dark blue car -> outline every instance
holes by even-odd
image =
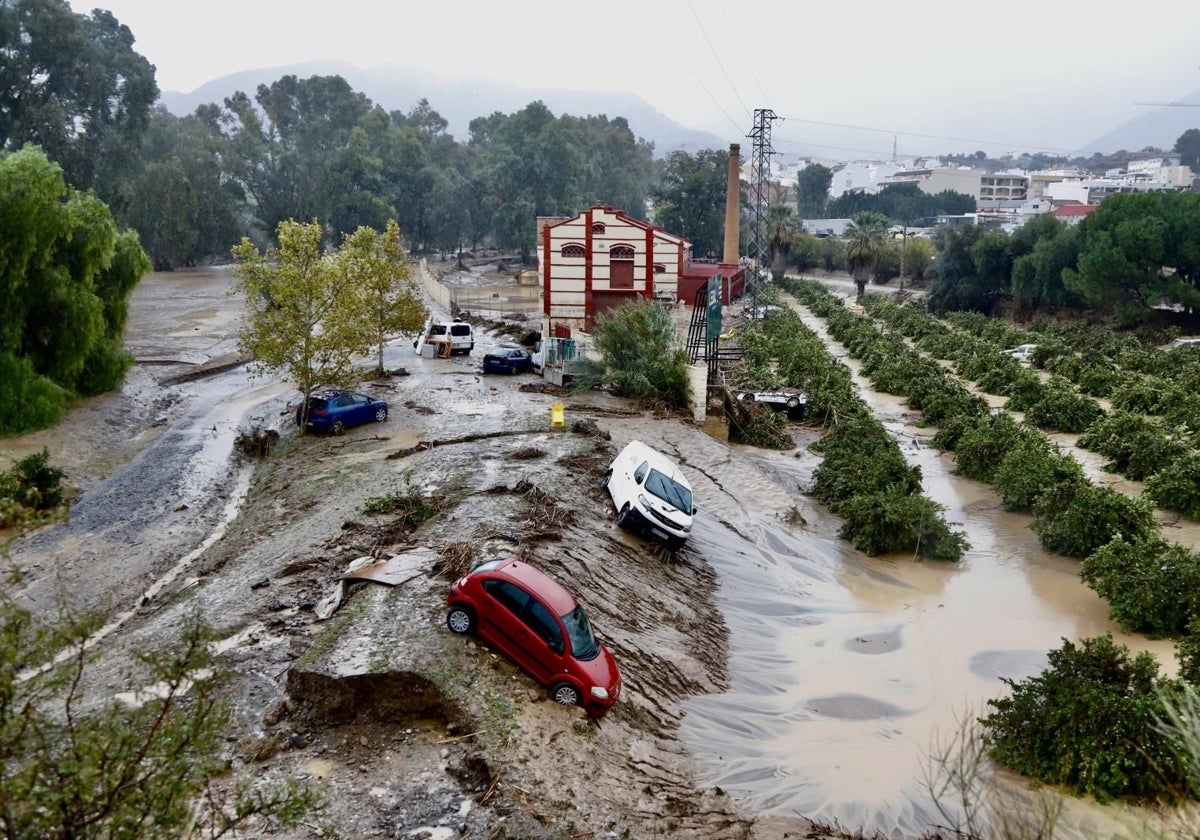
[[[483,357],[482,368],[485,373],[503,373],[514,374],[524,371],[530,371],[533,367],[533,360],[531,355],[528,351],[517,348],[502,348],[491,351]]]
[[[373,421],[384,422],[389,414],[386,401],[360,393],[347,391],[327,391],[313,394],[308,401],[307,431],[328,432],[338,436],[350,427]],[[304,421],[304,403],[296,408],[296,424],[301,425]]]

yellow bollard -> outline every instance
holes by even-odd
[[[560,428],[565,425],[564,412],[564,407],[562,403],[553,403],[551,410],[551,428]]]

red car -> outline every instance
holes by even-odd
[[[601,717],[618,699],[621,687],[618,666],[608,650],[595,638],[584,610],[564,587],[537,569],[516,558],[495,558],[479,565],[452,585],[448,598],[447,626],[456,634],[475,632],[492,646],[506,654],[549,691],[555,702],[567,706],[581,705],[593,717]]]

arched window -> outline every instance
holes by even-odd
[[[604,223],[600,222],[592,223],[592,235],[601,235],[605,233],[606,227]]]
[[[653,266],[653,274],[662,274],[666,272],[666,267],[662,264],[655,263]]]
[[[584,258],[586,255],[586,251],[583,245],[576,244],[563,245],[561,252],[563,258]]]
[[[610,251],[610,259],[629,260],[634,259],[635,253],[632,247],[625,245],[616,245]]]

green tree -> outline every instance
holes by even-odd
[[[497,244],[531,250],[536,246],[536,216],[567,215],[577,211],[583,202],[584,152],[571,121],[557,119],[542,101],[535,101],[513,115],[495,113],[487,118],[478,118],[470,123],[471,144],[478,156],[475,170],[480,178],[483,190],[481,210],[487,220],[489,229]]]
[[[381,373],[384,369],[383,356],[386,339],[398,333],[416,332],[420,329],[428,315],[415,282],[411,278],[408,258],[401,244],[399,226],[395,219],[390,219],[382,235],[369,227],[363,227],[345,237],[338,259],[338,269],[346,275],[345,282],[359,285],[364,295],[364,305],[377,350],[377,368]]]
[[[782,279],[791,256],[791,252],[798,235],[797,219],[791,207],[782,203],[776,203],[768,206],[765,221],[765,228],[768,234],[769,264],[774,280]]]
[[[681,151],[672,152],[660,164],[660,173],[657,185],[651,191],[655,221],[670,233],[688,238],[692,243],[694,256],[719,256],[723,253],[725,204],[728,170],[728,151],[701,150],[694,155]]]
[[[130,199],[119,221],[138,230],[143,245],[158,270],[195,265],[207,259],[225,258],[241,236],[242,215],[246,213],[245,196],[238,183],[223,170],[222,147],[224,143],[218,109],[214,104],[200,107],[193,116],[177,118],[162,107],[154,108],[141,150],[142,170],[128,182],[127,191]]]
[[[1012,690],[1011,696],[987,701],[994,711],[981,719],[990,755],[1011,769],[1047,783],[1065,785],[1080,794],[1091,794],[1103,801],[1118,796],[1149,797],[1178,788],[1184,772],[1177,746],[1152,726],[1162,710],[1155,691],[1159,684],[1158,665],[1150,652],[1131,657],[1126,647],[1114,643],[1110,635],[1084,640],[1080,648],[1065,639],[1060,649],[1049,652],[1050,668],[1039,675],[1019,682],[1001,677]]]
[[[185,836],[203,825],[206,836],[224,836],[255,815],[270,815],[291,826],[317,803],[313,792],[291,783],[278,787],[242,787],[224,800],[219,788],[209,785],[227,772],[221,753],[229,711],[219,697],[213,679],[201,677],[211,668],[211,632],[194,618],[183,629],[179,641],[166,649],[135,653],[141,685],[156,685],[155,692],[134,693],[132,702],[91,699],[84,690],[87,661],[85,641],[99,621],[68,619],[50,625],[0,596],[0,751],[5,763],[0,778],[0,835],[7,837],[124,837],[169,838]],[[61,665],[52,666],[59,652],[67,654]]]
[[[923,281],[937,254],[936,248],[929,239],[909,234],[903,245],[904,269],[904,276],[910,277],[915,281]]]
[[[228,141],[225,146],[226,172],[238,181],[252,199],[251,204],[264,231],[275,231],[283,221],[294,218],[333,218],[346,201],[353,164],[346,160],[350,135],[372,108],[369,98],[355,92],[341,76],[314,76],[303,80],[288,74],[270,85],[259,85],[253,101],[242,91],[225,100]]]
[[[1188,193],[1118,194],[1104,201],[1099,208],[1079,225],[1079,254],[1076,268],[1063,270],[1064,285],[1089,305],[1113,312],[1125,323],[1136,323],[1148,317],[1153,308],[1161,303],[1173,303],[1188,307],[1200,306],[1200,199],[1200,194]]]
[[[341,266],[336,256],[322,253],[322,228],[316,220],[308,225],[289,220],[278,227],[279,249],[262,253],[246,238],[233,249],[239,290],[246,296],[246,309],[238,346],[254,358],[257,369],[282,372],[302,393],[305,406],[316,387],[346,383],[351,377],[354,357],[369,353],[375,336],[372,326],[364,316],[363,293],[355,277]]]
[[[93,194],[68,189],[59,166],[49,161],[40,150],[29,147],[14,153],[0,153],[0,373],[0,431],[11,433],[49,425],[57,420],[72,394],[90,395],[118,387],[131,360],[122,347],[129,294],[151,266],[132,232],[118,232],[108,208]]]
[[[796,182],[797,215],[802,219],[811,219],[824,218],[833,176],[832,170],[820,164],[811,163],[799,171]]]
[[[937,236],[939,256],[936,281],[931,288],[928,300],[930,310],[938,314],[953,311],[973,311],[990,313],[996,304],[1007,295],[1012,262],[1008,244],[1008,236],[1001,231],[990,231],[977,226],[942,229]]]
[[[578,368],[574,386],[582,390],[603,382],[609,384],[615,394],[669,407],[686,407],[688,403],[687,369],[689,362],[687,353],[680,343],[669,313],[660,303],[636,299],[622,305],[598,320],[593,333],[593,345],[599,356],[598,360],[587,360]]]
[[[0,149],[14,150],[27,143],[41,146],[47,156],[62,167],[67,183],[78,190],[94,189],[103,200],[119,209],[123,204],[121,186],[132,170],[140,137],[146,126],[151,105],[158,95],[153,66],[133,49],[134,35],[109,12],[98,8],[89,16],[74,14],[66,0],[6,0],[0,8]]]
[[[868,278],[885,247],[888,222],[887,217],[878,213],[864,212],[855,215],[852,222],[847,228],[843,237],[846,244],[846,256],[860,297],[864,294]]]
[[[1180,155],[1180,164],[1189,167],[1194,171],[1200,170],[1200,129],[1192,128],[1184,131],[1177,139],[1172,150]]]
[[[933,195],[925,193],[915,184],[907,183],[885,186],[877,194],[857,193],[847,193],[829,203],[826,212],[830,217],[845,218],[860,212],[879,212],[893,220],[915,226],[926,224],[931,218],[941,215],[959,215],[976,210],[974,199],[969,196],[951,191],[946,191]]]

